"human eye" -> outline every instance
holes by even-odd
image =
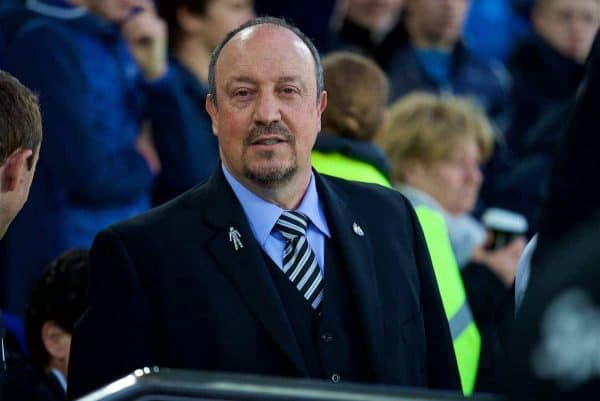
[[[300,95],[301,91],[296,86],[290,85],[286,85],[284,86],[283,86],[279,89],[280,93],[284,95],[285,96],[290,96]]]
[[[252,92],[249,88],[243,87],[239,88],[237,88],[232,91],[232,94],[235,99],[247,99],[251,97]]]

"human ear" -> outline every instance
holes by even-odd
[[[33,155],[33,151],[29,149],[17,149],[10,155],[8,157],[5,162],[3,167],[0,185],[0,192],[11,192],[16,190],[23,174],[27,169],[27,159]]]
[[[212,129],[215,136],[218,136],[218,130],[216,120],[217,122],[217,113],[218,113],[216,104],[215,103],[216,99],[212,97],[216,95],[207,95],[206,97],[205,104],[205,108],[211,118]]]

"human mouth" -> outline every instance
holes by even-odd
[[[286,139],[277,137],[262,137],[254,140],[250,143],[251,146],[264,147],[270,147],[289,142]]]

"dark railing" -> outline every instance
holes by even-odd
[[[378,385],[331,383],[311,380],[279,378],[233,374],[152,368],[145,368],[112,383],[78,400],[79,401],[248,401],[453,401],[464,400],[464,398],[454,393]],[[490,395],[478,395],[467,399],[474,401],[502,401],[503,398]]]

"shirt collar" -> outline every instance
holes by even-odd
[[[284,209],[259,197],[245,187],[228,172],[225,166],[221,164],[222,170],[226,179],[240,202],[248,220],[253,233],[260,245],[264,246],[273,228]],[[319,198],[314,177],[314,173],[311,173],[311,178],[308,187],[302,200],[296,211],[300,212],[308,216],[310,222],[325,236],[330,237],[330,233],[326,221],[321,202]]]
[[[51,372],[55,377],[65,392],[67,391],[67,383],[65,378],[62,373],[58,370],[54,368],[50,370],[52,371]]]

